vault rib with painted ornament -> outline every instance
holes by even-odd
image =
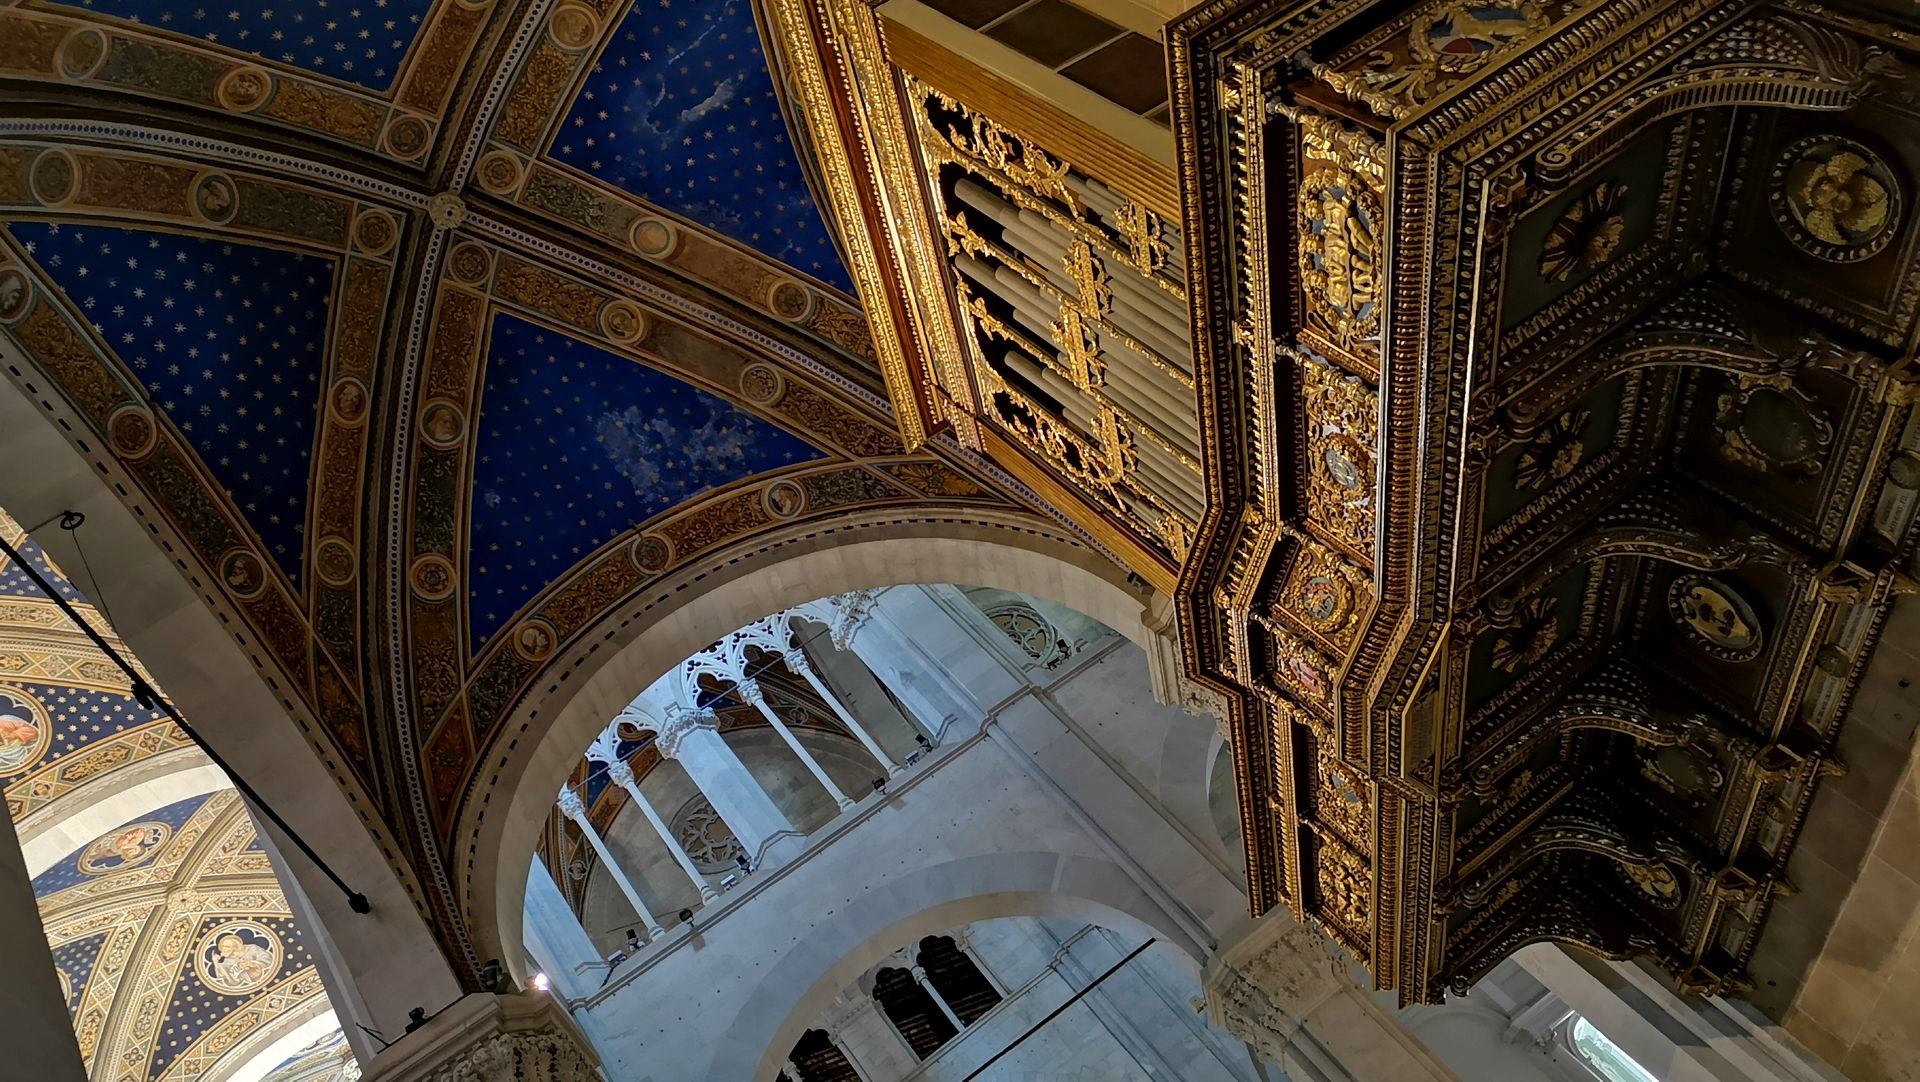
[[[0,840],[0,951],[20,995],[17,1070],[60,1082],[887,1081],[1061,1076],[1195,1081],[1905,1079],[1920,1062],[1903,1007],[1920,966],[1919,602],[1919,260],[1920,23],[1890,0],[295,0],[242,9],[123,0],[0,7],[0,761],[14,833]]]

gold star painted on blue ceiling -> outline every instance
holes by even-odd
[[[179,428],[289,577],[299,584],[310,461],[334,272],[334,261],[260,246],[150,230],[21,221],[8,227],[144,387],[157,407]]]
[[[67,1005],[70,1016],[76,1014],[88,983],[99,960],[100,953],[110,934],[104,931],[97,934],[74,940],[52,950],[54,965],[66,978],[70,992]]]
[[[661,208],[673,211],[851,294],[854,289],[802,172],[779,105],[749,0],[649,0],[634,5],[618,26],[552,141],[553,156]]]
[[[593,551],[639,524],[701,493],[767,470],[823,457],[811,444],[663,372],[503,313],[495,317],[487,357],[476,444],[469,543],[471,573],[469,603],[475,644],[485,641],[531,598]]]
[[[247,6],[173,2],[169,0],[81,0],[72,6],[164,29],[376,91],[388,90],[433,0],[304,0],[288,5]]]

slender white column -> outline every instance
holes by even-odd
[[[916,963],[910,970],[912,977],[926,992],[953,1025],[957,1033],[965,1030],[966,1026],[961,1021],[929,979],[924,968]]]
[[[641,790],[629,763],[619,757],[617,726],[611,726],[588,748],[588,757],[606,765],[610,779],[622,787],[642,812],[663,843],[698,890],[703,901],[711,902],[718,897],[718,892],[710,885]]]
[[[646,927],[650,940],[664,934],[664,929],[647,908],[636,889],[607,848],[604,841],[591,823],[581,797],[571,786],[565,786],[559,792],[558,803],[563,813],[576,823],[621,891],[628,900]]]
[[[817,761],[800,743],[764,696],[757,683],[751,677],[737,681],[736,687],[740,694],[757,708],[820,784],[824,787],[843,811],[853,807],[854,801],[847,797],[831,779]]]
[[[843,724],[848,728],[890,775],[897,775],[902,769],[855,718],[819,673],[815,671],[803,650],[795,646],[783,656],[783,661],[789,669],[802,676],[822,699],[826,702]]]
[[[695,709],[680,703],[669,703],[664,710],[665,720],[657,726],[657,745],[664,756],[679,761],[697,787],[717,811],[758,867],[771,856],[777,861],[797,851],[800,834],[722,738],[717,729],[717,717],[712,711]]]

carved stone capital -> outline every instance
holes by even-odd
[[[716,730],[718,726],[718,717],[713,711],[696,709],[676,702],[667,708],[665,719],[658,729],[656,745],[663,756],[670,759],[676,758],[680,744],[687,735],[697,730]]]
[[[838,596],[831,600],[835,615],[830,625],[830,635],[835,648],[843,651],[851,649],[854,638],[859,629],[869,618],[876,599],[876,590],[853,591]]]
[[[568,1017],[550,997],[532,992],[501,996],[477,992],[463,998],[376,1056],[363,1074],[363,1082],[598,1082],[598,1057]]]
[[[582,796],[570,785],[564,785],[557,795],[557,803],[561,811],[569,818],[584,827],[588,825],[587,811]]]

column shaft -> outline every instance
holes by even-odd
[[[717,720],[712,713],[673,703],[659,733],[658,746],[662,754],[679,762],[757,866],[772,856],[778,861],[797,851],[801,835],[717,732]]]
[[[706,880],[685,850],[674,837],[665,823],[642,792],[629,764],[622,762],[609,765],[610,776],[627,791],[681,868],[686,873],[698,890],[703,901],[714,901],[719,894]]]
[[[920,985],[953,1025],[957,1033],[962,1032],[967,1028],[947,1003],[936,987],[930,981],[923,967],[916,965],[911,968],[911,974],[916,982]]]
[[[889,775],[897,775],[902,769],[855,718],[819,673],[815,671],[803,651],[796,649],[787,654],[784,659],[787,667],[801,675],[834,712],[839,719],[856,737]]]
[[[757,684],[749,678],[741,681],[737,685],[742,695],[753,703],[813,776],[827,791],[843,811],[852,808],[854,803],[831,779],[813,756],[802,746],[759,689]]]
[[[592,826],[580,797],[569,788],[562,791],[561,808],[576,824],[599,857],[603,866],[615,881],[616,885],[628,900],[645,926],[650,940],[664,934],[664,929],[651,913],[637,890],[613,856],[596,829]]]

